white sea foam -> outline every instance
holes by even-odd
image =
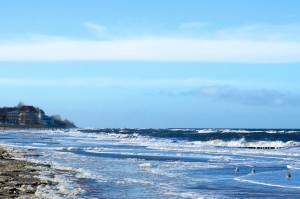
[[[292,189],[300,189],[300,184],[298,180],[300,174],[298,170],[294,170],[289,172],[293,175],[290,179],[286,179],[286,170],[283,170],[279,171],[269,171],[261,172],[254,174],[250,174],[242,176],[233,179],[238,181],[243,182],[254,184],[268,186],[272,187],[276,187]]]
[[[268,130],[270,131],[264,131],[267,133],[273,134],[278,133],[280,133],[274,130]]]
[[[68,183],[69,183],[66,179],[66,178],[60,180],[58,185],[54,187],[54,186],[47,185],[45,186],[41,185],[37,187],[37,189],[35,193],[36,198],[53,199],[61,199],[68,198],[73,199],[78,198],[78,194],[81,194],[85,192],[84,190],[79,187],[70,186]],[[56,183],[58,181],[57,179]]]
[[[193,145],[199,147],[205,147],[209,146],[214,147],[219,147],[242,148],[249,148],[266,149],[270,148],[274,149],[279,148],[286,148],[291,147],[300,146],[299,142],[290,141],[286,142],[278,141],[263,141],[249,142],[242,138],[242,139],[238,140],[224,141],[219,139],[207,141],[201,141],[187,142],[183,141],[185,148],[193,148],[189,145]],[[147,146],[152,148],[163,149],[169,149],[171,150],[174,146],[174,150],[182,141],[178,141],[174,144],[171,140],[163,139],[158,139],[146,136],[142,136],[138,134],[131,135],[123,134],[117,134],[111,133],[105,136],[113,138],[116,137],[118,141],[125,144],[138,145]],[[213,132],[215,130],[205,129],[203,130],[198,130],[199,133]],[[246,132],[245,130],[241,130],[237,132]],[[238,130],[234,130],[235,132]],[[103,136],[105,135],[100,135]]]
[[[152,166],[152,164],[150,163],[142,163],[144,164],[140,164],[139,167],[144,168],[151,168]]]
[[[173,131],[182,131],[180,132],[185,131],[191,131],[191,129],[172,129],[174,128],[168,130]]]
[[[99,175],[96,176],[96,175],[91,172],[86,170],[87,169],[80,168],[79,169],[75,169],[76,173],[76,178],[82,178],[91,179],[95,179],[99,181],[104,181],[99,179],[103,179],[103,177]]]
[[[125,181],[117,181],[116,184],[120,185],[124,185],[125,183]]]
[[[88,151],[101,151],[106,149],[103,147],[86,147],[88,148],[84,148],[83,150]]]
[[[248,142],[244,139],[227,141],[218,140],[204,141],[200,141],[188,142],[183,140],[179,140],[176,142],[172,142],[172,140],[166,139],[157,139],[145,136],[140,136],[135,138],[129,138],[123,137],[116,140],[121,144],[131,145],[138,146],[144,146],[150,149],[166,151],[177,152],[176,154],[180,156],[181,153],[189,152],[205,154],[210,153],[223,153],[246,155],[252,155],[256,154],[263,155],[271,155],[270,158],[273,155],[278,155],[286,157],[290,156],[295,157],[300,156],[299,150],[297,150],[300,145],[299,142],[290,141],[286,142],[278,141],[268,141]],[[114,136],[113,134],[108,136]],[[268,150],[270,149],[276,149],[274,150]]]
[[[39,174],[41,175],[38,177],[42,180],[55,182],[55,184],[43,186],[45,185],[39,185],[35,194],[38,198],[78,198],[78,195],[84,193],[85,191],[74,182],[75,178],[70,178],[70,175],[76,175],[76,173],[73,168],[60,166],[54,164],[52,169],[45,170]],[[64,171],[62,172],[57,173],[58,169],[59,170]],[[48,177],[51,176],[53,177]]]
[[[68,147],[67,150],[81,150],[77,147]]]
[[[288,165],[287,166],[288,169],[296,170],[300,170],[300,164],[290,164]]]
[[[243,129],[224,129],[220,131],[223,133],[250,133],[254,131],[250,131]]]
[[[155,184],[151,181],[143,180],[139,179],[129,178],[125,178],[124,181],[126,183],[131,183],[140,184],[151,185]]]
[[[200,141],[196,141],[192,143],[199,146],[210,146],[223,147],[242,148],[256,148],[260,149],[277,148],[285,148],[299,146],[300,144],[300,143],[292,141],[285,142],[279,141],[266,141],[248,142],[243,138],[239,140],[237,140],[225,141],[216,139],[218,140],[204,141],[206,142]]]
[[[197,133],[213,133],[218,132],[214,129],[200,129],[202,130],[197,130]]]
[[[45,143],[32,143],[32,145],[44,145],[45,146],[49,144]]]
[[[262,182],[257,181],[253,180],[238,178],[233,178],[238,181],[245,182],[249,183],[262,185],[274,187],[288,188],[295,189],[300,189],[300,186],[285,185],[275,184],[268,183]]]
[[[165,192],[164,194],[169,197],[182,198],[198,199],[211,198],[215,198],[215,195],[214,197],[212,196],[203,196],[203,194],[201,194],[201,195],[194,192],[187,192],[183,193],[173,192]]]

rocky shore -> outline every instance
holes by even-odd
[[[42,180],[39,176],[39,172],[43,171],[50,167],[50,165],[41,164],[29,162],[15,157],[17,155],[12,152],[6,149],[0,147],[0,189],[0,198],[38,198],[35,194],[38,188],[44,186],[51,185],[53,182],[49,180]],[[18,156],[23,156],[26,154],[18,154]]]

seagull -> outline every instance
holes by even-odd
[[[237,166],[235,169],[235,172],[239,172],[239,168]]]

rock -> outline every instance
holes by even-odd
[[[8,193],[13,194],[19,194],[20,192],[21,191],[16,188],[10,188],[9,190],[8,188]]]

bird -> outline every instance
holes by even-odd
[[[286,174],[286,178],[291,178],[291,175],[288,171]]]
[[[235,172],[239,172],[239,168],[237,166],[235,169]]]

